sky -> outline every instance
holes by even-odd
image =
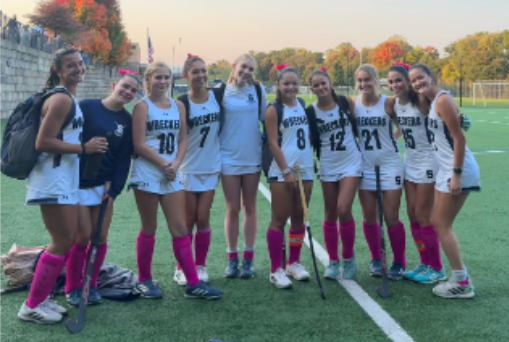
[[[357,48],[374,47],[393,35],[401,35],[413,46],[434,46],[442,53],[447,44],[479,31],[496,32],[509,29],[509,0],[427,0],[423,1],[369,0],[358,1],[330,0],[325,1],[283,0],[120,0],[123,21],[130,41],[140,43],[142,63],[147,61],[147,28],[153,45],[155,60],[162,60],[171,65],[181,65],[188,52],[199,56],[209,63],[224,59],[232,62],[239,55],[248,51],[267,52],[287,47],[307,49],[316,52],[324,52],[344,42],[350,42]],[[0,9],[9,16],[16,14],[19,21],[28,23],[26,14],[33,12],[39,0],[1,0]]]

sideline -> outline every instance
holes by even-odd
[[[372,319],[377,326],[394,342],[415,342],[397,322],[385,311],[353,280],[345,280],[341,279],[337,282],[343,286],[350,295],[359,305]],[[313,245],[316,257],[324,266],[328,266],[328,257],[327,253],[321,245],[313,238]],[[261,183],[258,184],[258,189],[267,200],[271,203],[271,198],[269,190]],[[304,240],[305,244],[309,247],[309,239],[307,231]]]

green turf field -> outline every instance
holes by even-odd
[[[390,326],[379,327],[368,314],[374,313],[371,306],[365,311],[340,284],[334,281],[323,281],[326,300],[320,298],[315,278],[307,283],[295,282],[292,290],[278,290],[268,281],[269,263],[265,235],[270,216],[270,205],[260,192],[258,198],[258,234],[255,257],[256,277],[251,280],[226,280],[222,274],[226,264],[223,228],[224,204],[221,188],[217,190],[211,216],[212,238],[207,267],[213,285],[224,290],[224,298],[215,302],[185,299],[181,288],[171,281],[175,264],[171,249],[171,242],[160,211],[153,267],[153,273],[165,295],[163,300],[139,300],[127,303],[104,301],[102,305],[88,308],[86,326],[80,335],[70,337],[63,324],[44,326],[21,322],[15,317],[27,292],[6,295],[1,298],[1,341],[207,341],[212,338],[227,341],[332,341],[436,341],[445,342],[509,341],[508,321],[509,301],[504,261],[507,257],[507,221],[507,198],[509,159],[509,110],[465,108],[464,112],[472,118],[474,124],[465,137],[479,164],[483,191],[470,197],[454,226],[462,249],[464,261],[472,277],[477,296],[471,300],[446,300],[435,297],[431,292],[432,285],[418,285],[407,281],[391,282],[391,296],[384,300],[376,296],[375,289],[381,281],[368,276],[369,254],[360,228],[361,216],[358,200],[354,204],[354,214],[357,224],[356,254],[359,271],[356,282],[372,299],[360,299],[361,304],[377,303],[410,337],[393,330],[392,339],[384,333]],[[49,242],[37,207],[24,207],[25,183],[1,176],[1,254],[6,253],[14,242],[24,246],[39,246]],[[135,243],[139,222],[132,193],[123,193],[115,203],[115,213],[110,234],[107,261],[136,271]],[[322,205],[320,185],[315,181],[310,208],[310,219],[315,239],[323,246],[321,233]],[[407,261],[412,268],[418,257],[407,229]],[[302,262],[309,271],[313,271],[309,248],[303,247]],[[408,228],[404,204],[402,200],[401,219]],[[69,315],[74,319],[77,310],[72,308]],[[60,303],[65,304],[63,297],[57,297]],[[325,269],[319,265],[320,273]]]

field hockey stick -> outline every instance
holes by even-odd
[[[376,183],[376,194],[378,210],[378,215],[380,235],[381,262],[382,264],[382,287],[377,287],[377,294],[383,298],[388,298],[390,290],[389,286],[389,282],[387,274],[387,269],[386,254],[384,232],[383,226],[384,226],[383,220],[382,201],[381,185],[380,176],[380,169],[379,165],[375,165]]]
[[[64,323],[67,329],[71,334],[77,334],[83,329],[85,322],[86,307],[87,305],[89,292],[91,284],[91,279],[95,261],[97,247],[102,228],[105,212],[109,201],[109,197],[106,197],[101,203],[97,225],[91,243],[91,252],[87,264],[85,276],[83,281],[82,290],[76,321],[68,320]]]
[[[300,169],[298,165],[295,165],[295,169],[297,177],[300,195],[301,200],[305,223],[308,234],[309,241],[312,258],[316,277],[322,298],[325,300],[324,292],[318,271],[316,261],[316,259],[311,231],[308,216],[307,206],[306,202],[304,192],[302,181],[300,173]]]

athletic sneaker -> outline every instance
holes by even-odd
[[[56,312],[62,315],[66,315],[67,314],[67,310],[63,307],[59,305],[52,299],[48,296],[44,303],[45,303],[45,306],[52,311]]]
[[[467,277],[468,285],[462,285],[457,282],[453,279],[449,279],[447,282],[442,282],[433,288],[433,293],[439,297],[451,299],[456,298],[473,298],[475,295],[473,286],[471,280]]]
[[[399,280],[403,279],[403,275],[405,271],[405,266],[402,265],[396,262],[394,262],[389,270],[387,274],[388,278],[392,279],[393,280]]]
[[[187,298],[201,298],[210,300],[215,299],[219,299],[222,295],[222,291],[218,289],[213,288],[205,284],[204,282],[200,281],[197,285],[193,286],[186,285],[185,290],[184,296]]]
[[[96,288],[90,286],[88,298],[87,305],[94,305],[99,304],[102,302],[102,298]]]
[[[239,262],[238,258],[233,258],[228,260],[228,265],[225,270],[224,276],[227,278],[235,278],[237,277],[239,272],[238,267]]]
[[[304,266],[302,265],[298,262],[294,262],[293,264],[289,265],[287,265],[286,269],[286,273],[289,277],[290,275],[295,279],[300,281],[304,280],[308,280],[310,277],[309,273],[305,270]]]
[[[329,264],[326,268],[324,274],[324,278],[329,279],[335,280],[341,277],[341,271],[339,261],[334,260],[329,262]]]
[[[187,284],[187,280],[184,273],[181,269],[176,269],[174,274],[173,281],[175,281],[178,285],[183,286],[184,286]]]
[[[418,283],[425,284],[430,284],[446,280],[447,278],[445,275],[445,270],[443,267],[441,271],[437,271],[430,267],[428,267],[425,271],[420,273],[415,276],[413,280]]]
[[[292,286],[292,282],[291,281],[287,276],[284,269],[280,267],[274,273],[270,273],[270,277],[269,278],[270,282],[274,284],[277,288],[288,288]]]
[[[209,276],[206,270],[205,266],[196,266],[198,277],[199,280],[204,282],[205,283],[209,283]],[[185,280],[185,275],[184,278]],[[182,273],[183,275],[183,272]]]
[[[420,263],[416,265],[416,267],[412,270],[406,271],[403,275],[403,277],[409,280],[413,280],[415,277],[417,275],[428,270],[428,266],[421,263]]]
[[[81,289],[75,289],[66,294],[66,298],[67,302],[70,306],[78,307],[82,292]]]
[[[26,306],[26,302],[23,303],[17,315],[20,320],[27,321],[32,321],[41,324],[51,324],[60,322],[62,320],[63,316],[59,313],[50,309],[46,300],[33,309]]]
[[[342,275],[343,279],[351,280],[355,277],[357,270],[357,268],[355,262],[355,257],[351,257],[353,258],[343,260],[343,273]]]
[[[152,279],[148,279],[142,282],[138,282],[135,287],[135,288],[140,294],[143,298],[157,299],[162,298],[162,293],[153,282]]]
[[[244,279],[246,279],[251,278],[254,274],[253,263],[251,259],[245,258],[244,258],[242,262],[241,268],[240,271],[240,277]]]
[[[381,259],[373,259],[371,262],[369,271],[371,276],[382,276],[382,264]]]

